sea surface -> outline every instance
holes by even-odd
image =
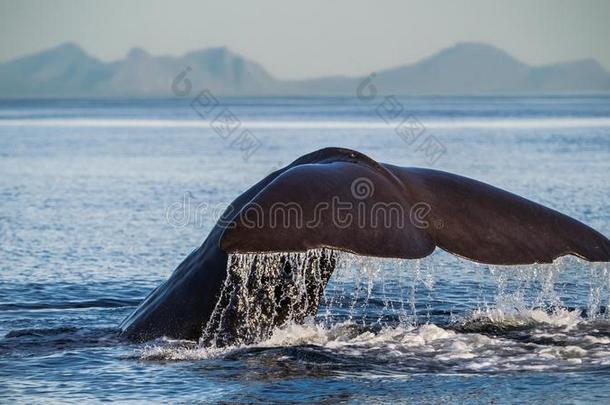
[[[320,147],[339,146],[356,149],[381,162],[441,169],[488,182],[564,212],[610,236],[610,97],[543,97],[301,98],[208,98],[194,94],[165,100],[46,100],[0,101],[0,403],[79,402],[234,402],[457,403],[607,403],[610,399],[610,267],[567,258],[548,265],[505,267],[478,265],[440,251],[421,261],[380,260],[344,255],[327,289],[317,316],[300,325],[286,325],[262,342],[245,347],[205,348],[194,342],[160,339],[136,345],[117,338],[117,326],[205,237],[224,207],[261,177]]]

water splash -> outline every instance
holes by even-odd
[[[431,263],[424,264],[419,260],[411,261],[365,257],[328,249],[316,249],[305,252],[250,254],[234,254],[229,256],[227,275],[217,304],[203,332],[200,345],[210,347],[250,344],[268,338],[276,327],[292,323],[301,323],[318,315],[317,321],[328,327],[338,322],[353,322],[362,326],[373,325],[378,328],[393,324],[413,325],[418,322],[418,310],[416,295],[422,285],[427,293],[426,313],[429,321],[431,293],[434,287],[434,268]],[[332,282],[326,286],[332,274]]]
[[[428,318],[435,281],[435,263],[421,260],[408,260],[366,257],[343,252],[337,252],[337,266],[328,286],[324,292],[321,302],[319,316],[321,322],[328,326],[338,322],[349,321],[363,325],[373,325],[380,327],[397,324],[406,325],[414,325],[418,323],[418,317],[421,310],[421,305],[425,305],[426,314]],[[422,289],[426,294],[426,300],[419,305],[417,297]]]
[[[594,263],[588,270],[589,288],[587,312],[588,317],[592,319],[609,319],[610,315],[606,309],[610,306],[610,269],[607,263]]]
[[[432,323],[462,330],[496,331],[543,323],[563,322],[572,326],[585,316],[589,319],[608,319],[605,309],[610,302],[610,279],[607,264],[589,264],[573,258],[562,258],[552,264],[523,266],[498,266],[476,265],[450,255],[438,255],[419,260],[384,259],[360,256],[330,249],[316,249],[300,253],[237,254],[229,256],[228,274],[217,305],[203,332],[200,347],[216,347],[248,345],[266,340],[279,328],[292,324],[314,324],[329,330],[338,324],[352,324],[376,332],[388,327],[408,328]],[[462,302],[459,292],[453,301],[439,301],[434,291],[438,283],[445,289],[443,274],[450,271],[464,274],[464,285],[451,288],[478,289],[478,302]],[[587,291],[578,291],[574,285],[562,281],[562,275],[575,272],[590,279]],[[588,306],[579,310],[569,306],[567,302],[582,302],[584,297]],[[454,307],[458,308],[456,316],[453,312]]]
[[[255,254],[233,254],[228,258],[227,276],[217,304],[202,334],[201,344],[215,346],[249,344],[269,337],[274,327],[293,322],[301,322],[309,316],[314,316],[318,308],[320,297],[335,266],[335,252],[330,249],[316,249],[303,252]]]
[[[515,266],[486,266],[496,285],[495,301],[492,310],[500,310],[509,313],[527,312],[533,309],[539,309],[549,312],[555,312],[569,307],[568,302],[575,302],[586,300],[586,306],[579,311],[590,320],[599,319],[607,319],[606,309],[610,303],[610,275],[607,263],[588,263],[574,257],[567,256],[557,259],[551,264],[542,264]],[[576,278],[581,278],[587,280],[587,290],[579,291],[579,286],[567,281]]]

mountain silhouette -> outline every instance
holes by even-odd
[[[140,48],[133,48],[122,60],[106,63],[91,56],[76,44],[67,43],[60,46],[0,64],[0,97],[9,98],[44,97],[160,97],[173,96],[172,83],[181,72],[185,72],[195,90],[207,89],[216,95],[241,96],[303,95],[353,96],[364,77],[336,76],[294,81],[277,80],[264,67],[235,53],[224,47],[199,50],[179,56],[155,56]],[[610,74],[595,60],[587,59],[541,66],[527,65],[498,48],[480,43],[459,43],[416,63],[376,71],[373,83],[382,94],[409,95],[473,95],[610,93]]]

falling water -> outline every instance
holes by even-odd
[[[578,291],[572,291],[573,286],[561,283],[561,275],[567,272],[581,272],[583,277],[589,277],[589,289],[585,294],[588,301],[587,308],[581,309],[591,320],[606,316],[605,310],[610,300],[610,279],[607,265],[586,263],[573,258],[563,258],[551,264],[520,266],[497,266],[475,265],[449,255],[416,260],[384,259],[360,256],[330,249],[316,249],[305,252],[255,254],[234,254],[229,257],[228,273],[217,305],[203,333],[201,345],[216,346],[251,344],[268,338],[277,327],[293,323],[314,322],[326,328],[344,322],[373,330],[379,330],[385,327],[411,327],[432,322],[432,316],[442,316],[448,324],[469,322],[468,328],[480,328],[482,324],[505,322],[509,319],[522,318],[533,311],[550,314],[568,308],[563,302]],[[435,301],[434,287],[444,279],[438,271],[476,271],[479,286],[466,285],[465,288],[479,288],[479,301],[467,319],[453,319],[452,307],[461,303]],[[438,306],[447,306],[447,311],[439,311]]]
[[[421,284],[427,292],[427,299],[431,300],[434,283],[433,268],[431,264],[422,265],[420,260],[409,261],[393,259],[381,259],[354,255],[329,249],[314,249],[307,252],[230,254],[227,275],[217,304],[202,334],[201,345],[217,346],[248,344],[268,338],[276,327],[291,323],[301,323],[307,320],[313,320],[317,313],[324,314],[317,319],[327,326],[337,322],[346,321],[364,326],[371,325],[382,327],[391,324],[417,324],[418,310],[416,304],[416,293]],[[426,315],[428,320],[430,305],[428,301]],[[325,288],[332,274],[331,286]]]
[[[335,252],[329,249],[317,249],[304,252],[253,254],[230,254],[226,279],[218,302],[203,332],[202,343],[213,346],[221,346],[229,344],[248,344],[269,337],[274,327],[293,322],[302,322],[309,316],[314,316],[319,305],[319,301],[335,263]]]
[[[416,296],[421,288],[426,292],[428,309],[434,284],[434,263],[416,260],[385,259],[360,256],[342,252],[337,252],[337,267],[321,301],[322,322],[328,325],[338,322],[348,321],[364,325],[384,326],[397,324],[406,325],[415,325],[418,321],[418,312]]]
[[[606,309],[610,303],[610,284],[608,263],[591,263],[569,256],[560,258],[549,264],[506,266],[480,265],[483,271],[491,277],[495,290],[491,296],[492,300],[481,299],[476,309],[472,311],[469,317],[461,320],[461,329],[472,331],[495,331],[521,327],[542,322],[547,322],[554,317],[557,323],[565,322],[566,315],[576,322],[583,320],[593,321],[609,319]],[[578,278],[587,280],[586,284],[577,285],[570,281]],[[574,306],[574,303],[586,302],[586,306]]]

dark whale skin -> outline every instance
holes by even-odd
[[[195,340],[200,338],[219,298],[227,273],[228,252],[290,252],[327,247],[375,257],[418,258],[428,256],[438,247],[452,253],[481,263],[511,265],[516,264],[549,263],[559,256],[574,255],[589,261],[610,261],[610,242],[605,236],[577,220],[514,194],[472,179],[436,170],[402,167],[379,163],[359,152],[341,148],[325,148],[303,156],[291,164],[269,175],[236,198],[199,248],[194,251],[177,267],[168,280],[155,289],[121,324],[121,336],[133,341],[143,341],[163,336]],[[249,226],[243,215],[248,207],[257,206],[265,212],[278,203],[298,203],[306,219],[323,202],[335,198],[369,212],[378,204],[400,204],[404,218],[393,217],[381,228],[351,222],[347,227],[336,225],[328,209],[321,214],[315,227],[271,227],[268,220],[255,227]],[[373,193],[365,199],[358,198],[351,186],[359,179],[366,179]],[[422,203],[428,208],[425,218],[412,219],[412,212]]]

